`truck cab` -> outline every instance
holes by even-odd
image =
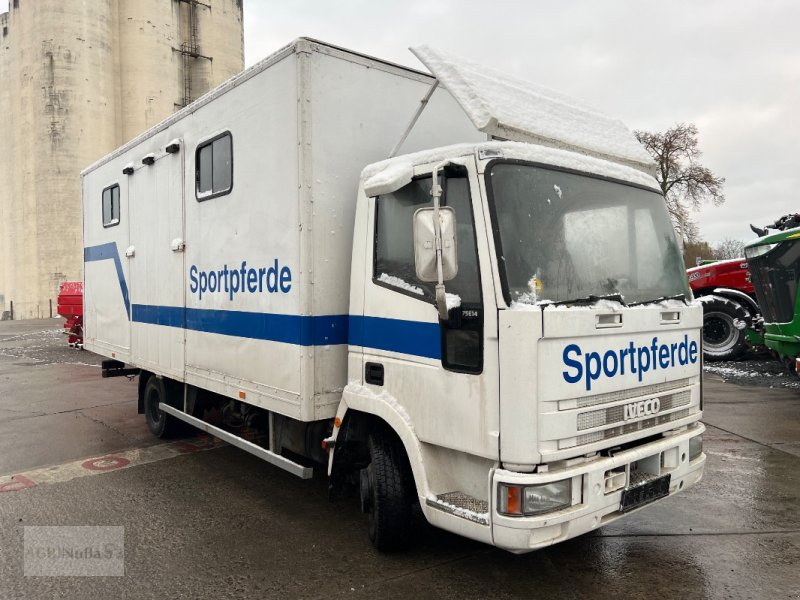
[[[570,152],[509,141],[449,147],[385,161],[365,169],[356,212],[350,298],[349,375],[336,423],[343,424],[345,448],[350,416],[375,415],[385,422],[407,459],[421,506],[429,522],[516,552],[538,548],[591,530],[645,504],[697,483],[703,472],[700,369],[702,308],[691,299],[678,246],[655,179],[636,170]],[[422,245],[414,225],[434,203],[431,192],[434,173],[442,190],[440,202],[453,224],[442,222],[443,244],[455,246],[451,278],[445,282],[446,313],[438,309],[434,284],[420,276]],[[361,484],[362,506],[375,497],[375,473],[366,473]]]

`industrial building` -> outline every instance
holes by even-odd
[[[9,0],[9,11],[0,15],[0,317],[14,319],[53,316],[60,282],[82,278],[83,256],[80,170],[244,69],[242,0]]]

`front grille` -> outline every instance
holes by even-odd
[[[578,431],[583,430],[624,421],[624,409],[626,405],[617,405],[612,407],[583,413],[578,415],[577,425]],[[663,411],[669,410],[690,404],[691,400],[691,394],[688,390],[666,396],[660,397],[660,410]]]
[[[692,385],[696,378],[686,378],[643,387],[639,387],[586,397],[577,398],[570,401],[561,401],[558,409],[563,410],[576,407],[580,409],[592,406],[648,396],[667,392]]]
[[[626,424],[600,431],[582,435],[576,438],[576,445],[583,445],[624,435],[682,419],[690,415],[690,409],[684,409],[676,412],[658,416],[641,421]]]

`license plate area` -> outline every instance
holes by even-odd
[[[671,475],[667,474],[629,487],[623,490],[620,507],[620,512],[625,512],[633,510],[646,505],[659,499],[668,496],[670,487]]]

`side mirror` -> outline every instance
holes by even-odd
[[[414,248],[416,276],[420,281],[431,282],[438,282],[437,263],[437,254],[435,228],[435,208],[420,208],[413,215],[413,226]],[[440,207],[439,212],[440,226],[442,245],[441,251],[442,263],[442,281],[450,281],[457,275],[458,269],[457,259],[456,216],[455,210],[451,207]]]

